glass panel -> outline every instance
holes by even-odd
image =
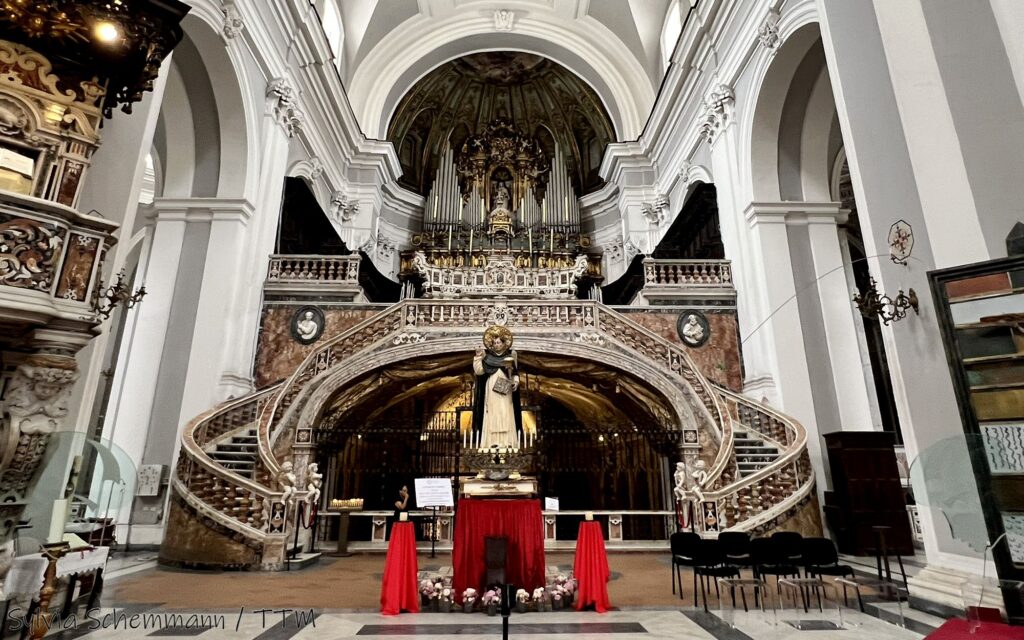
[[[66,534],[76,534],[83,542],[97,546],[107,546],[115,543],[115,527],[117,523],[127,524],[127,518],[121,516],[122,509],[131,503],[136,480],[136,472],[128,454],[108,441],[101,442],[87,438],[87,434],[75,432],[59,432],[52,435],[37,481],[28,496],[28,504],[23,517],[30,525],[18,534],[18,553],[24,554],[37,552],[41,543],[55,540]],[[76,466],[89,475],[84,482],[75,482]],[[97,459],[90,472],[81,461],[88,458],[93,453]],[[75,486],[92,487],[88,496],[72,492]]]

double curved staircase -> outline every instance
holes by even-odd
[[[286,485],[281,485],[282,463],[300,449],[309,452],[311,431],[334,392],[369,369],[418,357],[476,349],[483,329],[492,324],[505,324],[515,333],[517,350],[563,354],[600,361],[659,385],[677,413],[683,436],[679,456],[694,461],[709,441],[716,449],[702,486],[704,502],[713,504],[718,525],[698,523],[713,535],[716,528],[764,532],[795,516],[813,495],[814,478],[806,447],[807,434],[799,423],[762,405],[706,380],[682,348],[645,329],[625,315],[594,301],[459,301],[405,300],[318,346],[286,381],[227,402],[195,418],[186,427],[172,483],[171,513],[160,558],[166,562],[187,565],[280,568],[295,517],[284,504]],[[754,466],[737,443],[757,441],[763,452]],[[305,466],[296,455],[297,501],[305,499]]]

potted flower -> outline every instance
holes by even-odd
[[[422,579],[419,584],[419,590],[421,597],[421,605],[425,608],[430,606],[432,597],[434,592],[434,581],[428,578]]]
[[[571,604],[574,599],[577,588],[577,580],[573,577],[570,576],[567,580],[563,587],[565,594],[565,599],[567,604]]]
[[[548,602],[545,596],[546,592],[543,587],[539,587],[534,590],[532,597],[533,601],[536,603],[537,611],[540,612],[547,610],[548,606]]]
[[[552,606],[553,610],[559,610],[563,608],[564,588],[560,585],[555,584],[552,588],[551,597]]]
[[[482,603],[485,607],[487,612],[487,615],[492,616],[496,615],[499,604],[501,599],[500,592],[491,588],[483,594]]]
[[[453,599],[452,589],[448,587],[444,587],[441,591],[439,599],[439,611],[443,613],[450,613]]]
[[[530,594],[525,589],[519,588],[516,593],[516,609],[518,613],[527,613],[530,599]]]
[[[472,613],[475,604],[478,598],[478,592],[473,588],[466,588],[462,595],[463,607],[464,613]]]

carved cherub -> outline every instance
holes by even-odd
[[[673,475],[675,485],[673,491],[675,498],[678,502],[685,502],[687,499],[686,484],[687,476],[684,462],[676,462],[676,469]]]
[[[320,498],[323,474],[319,473],[317,463],[311,463],[308,468],[307,473],[307,494],[306,498],[307,502],[314,504],[318,503]]]
[[[278,475],[277,480],[282,489],[282,500],[286,505],[290,505],[294,504],[295,496],[297,490],[295,486],[296,482],[296,477],[293,471],[293,465],[291,461],[286,461],[282,464]]]

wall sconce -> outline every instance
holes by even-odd
[[[855,294],[852,299],[863,316],[869,318],[877,315],[885,325],[902,319],[906,317],[908,309],[913,309],[915,314],[919,314],[919,301],[913,288],[910,288],[907,295],[900,289],[895,300],[884,294],[879,294],[876,287],[876,283],[873,277],[869,277],[870,287],[868,291],[863,294]]]
[[[123,269],[117,274],[116,282],[107,287],[102,295],[97,295],[93,305],[93,310],[107,320],[117,306],[122,306],[127,310],[135,306],[147,293],[144,286],[132,293],[129,287],[124,281],[125,273]],[[104,285],[101,280],[96,291],[104,290]]]

